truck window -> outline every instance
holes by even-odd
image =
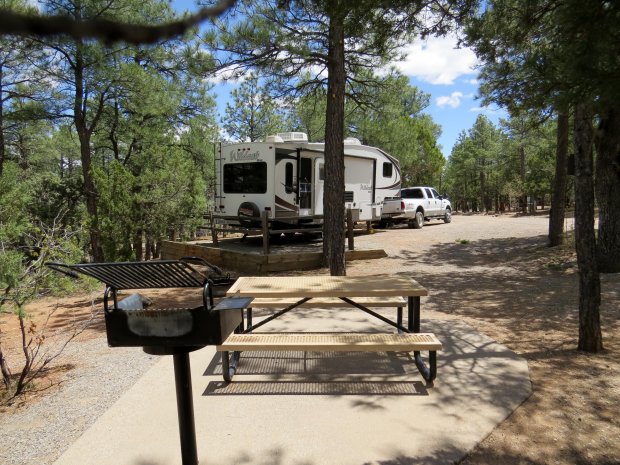
[[[383,177],[391,178],[393,173],[393,167],[392,163],[388,162],[384,162],[383,165]]]
[[[252,162],[250,163],[233,163],[224,165],[223,188],[225,193],[265,193],[267,190],[267,164],[264,162]]]
[[[433,193],[434,197],[438,199],[440,196],[440,195],[435,189],[431,189],[432,193]]]
[[[424,197],[423,193],[421,189],[405,189],[401,191],[401,198],[410,199],[424,199]]]
[[[427,196],[429,199],[433,199],[433,196],[430,189],[429,188],[425,188],[426,194],[427,192]]]

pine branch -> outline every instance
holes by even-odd
[[[124,42],[137,45],[142,44],[150,44],[182,35],[190,29],[208,19],[215,19],[233,7],[235,0],[224,0],[212,7],[204,7],[184,19],[155,26],[130,24],[100,18],[83,21],[76,21],[66,16],[36,16],[0,9],[0,35],[36,36],[43,37],[67,35],[75,39],[96,39],[105,43]]]

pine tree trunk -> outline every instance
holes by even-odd
[[[598,244],[598,261],[599,271],[605,273],[620,273],[620,107],[610,107],[601,117],[597,142],[596,179],[596,197],[599,209]]]
[[[566,196],[566,187],[568,176],[568,172],[567,168],[568,158],[569,128],[569,118],[567,110],[558,113],[557,131],[556,167],[555,172],[554,186],[549,223],[549,244],[551,247],[561,245],[564,241],[564,227]]]
[[[145,247],[144,256],[144,260],[147,261],[152,259],[152,249],[153,251],[152,242],[152,238],[147,234]]]
[[[574,134],[575,144],[575,237],[579,276],[579,334],[578,349],[588,352],[597,352],[603,349],[600,321],[600,278],[597,264],[596,243],[594,228],[594,200],[593,165],[593,138],[592,115],[582,104],[578,104],[575,109]]]
[[[136,261],[142,261],[143,259],[143,235],[142,230],[141,230],[134,232],[133,243],[133,247]]]
[[[91,251],[94,262],[104,262],[104,256],[99,228],[97,201],[97,194],[94,181],[92,174],[91,151],[90,145],[91,133],[86,124],[86,111],[84,107],[84,65],[83,58],[78,50],[75,61],[74,74],[75,82],[74,113],[73,117],[80,144],[80,150],[83,179],[83,192],[86,202],[86,208],[89,219],[88,227],[91,245]],[[78,49],[82,45],[78,44]]]
[[[344,244],[345,240],[344,215],[344,110],[345,91],[344,30],[342,15],[331,15],[329,29],[328,70],[328,82],[325,141],[325,176],[324,209],[323,242],[324,264],[329,267],[331,276],[346,276],[346,270]]]
[[[525,148],[522,146],[519,147],[520,163],[520,175],[523,186],[525,186],[526,176],[526,157]],[[523,213],[528,213],[528,205],[527,196],[528,198],[527,192],[524,191],[522,194],[522,198],[521,207]]]

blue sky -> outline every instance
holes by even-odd
[[[456,48],[457,40],[454,35],[440,38],[431,38],[426,41],[416,41],[404,49],[407,57],[404,61],[393,64],[404,74],[409,77],[411,84],[431,95],[431,102],[426,111],[442,129],[442,134],[438,141],[445,157],[449,157],[453,146],[461,132],[471,128],[479,114],[483,114],[497,125],[500,118],[506,118],[506,113],[496,108],[483,108],[480,101],[475,99],[478,92],[477,73],[475,69],[477,61],[474,53],[468,48]],[[222,115],[232,87],[232,84],[217,84],[213,90],[217,96],[218,110]],[[193,0],[172,0],[172,6],[180,11],[188,9],[195,10]]]
[[[396,67],[410,79],[411,84],[431,95],[431,103],[427,111],[442,128],[442,134],[439,140],[443,154],[448,157],[460,133],[472,127],[478,115],[483,114],[497,125],[500,118],[507,118],[507,113],[497,108],[482,107],[481,101],[477,99],[478,87],[476,66],[478,62],[473,50],[465,48],[457,48],[457,39],[455,35],[414,42],[405,49],[407,58],[402,62],[396,63]]]

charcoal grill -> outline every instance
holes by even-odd
[[[75,264],[48,263],[47,267],[75,278],[82,274],[96,279],[106,284],[104,299],[104,312],[108,344],[112,347],[142,347],[146,353],[173,356],[182,459],[183,465],[194,465],[198,464],[197,455],[189,353],[208,345],[220,345],[234,331],[240,332],[243,328],[243,309],[247,308],[253,299],[245,297],[223,299],[215,306],[213,299],[214,288],[228,288],[234,280],[218,268],[197,257],[185,257],[179,260],[163,260],[140,262],[97,263]],[[164,288],[202,288],[203,305],[198,307],[158,309],[121,309],[118,304],[118,291],[134,289],[160,289]],[[207,275],[200,272],[189,264],[197,263],[209,269]]]

